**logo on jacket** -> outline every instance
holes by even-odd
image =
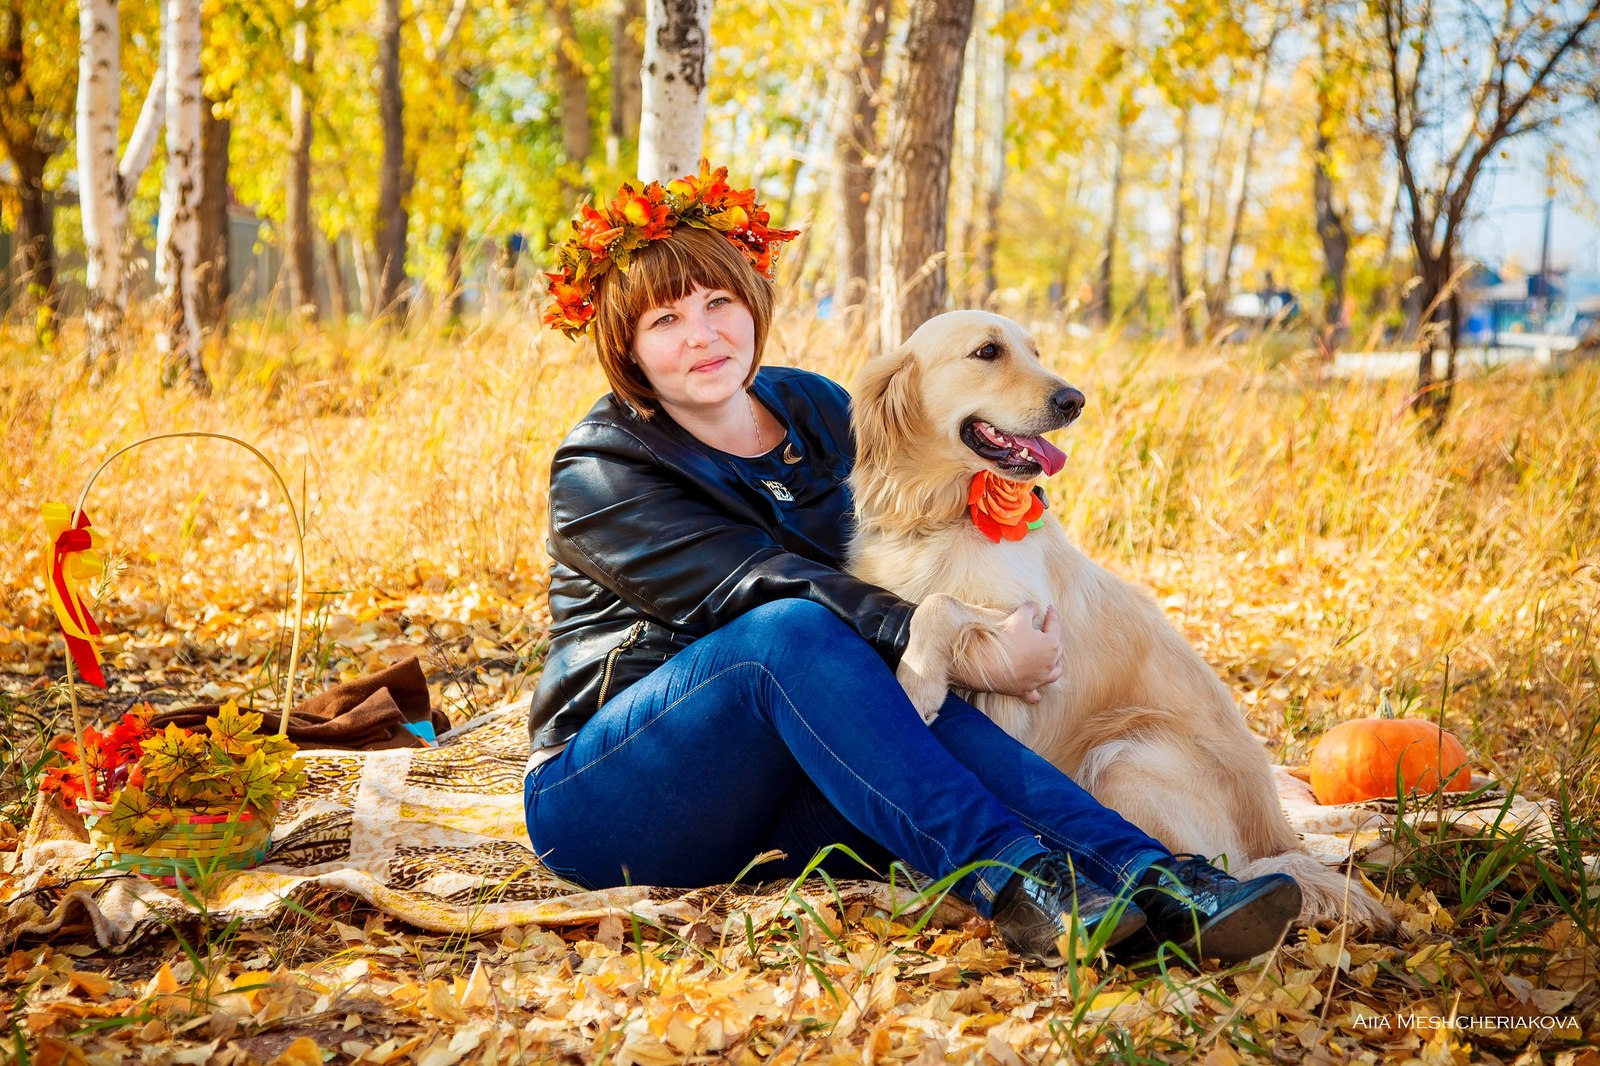
[[[766,479],[762,479],[762,483],[777,500],[784,502],[793,502],[794,498],[785,485],[781,481]]]

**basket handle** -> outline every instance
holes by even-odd
[[[303,527],[286,482],[272,462],[254,446],[233,436],[215,432],[194,430],[151,435],[124,446],[111,454],[92,473],[83,487],[74,510],[67,521],[74,526],[83,512],[88,493],[95,481],[111,462],[130,450],[154,441],[181,438],[212,438],[230,442],[245,448],[268,468],[280,489],[290,513],[297,544],[297,583],[292,641],[278,734],[286,735],[290,711],[293,705],[303,620],[306,577]],[[70,653],[66,658],[66,678],[73,719],[73,724],[79,752],[84,752],[82,717],[76,693],[73,662]],[[84,767],[86,794],[92,798],[93,794],[85,760]]]

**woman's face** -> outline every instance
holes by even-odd
[[[709,409],[721,406],[741,390],[754,358],[755,322],[749,310],[728,291],[697,287],[672,304],[647,309],[640,317],[635,330],[634,358],[666,409]]]

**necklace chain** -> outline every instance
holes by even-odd
[[[764,453],[765,449],[763,436],[760,427],[754,408],[754,404],[753,397],[747,389],[746,394],[752,426],[755,431],[757,448],[756,453],[758,455]]]

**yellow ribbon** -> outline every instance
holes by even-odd
[[[92,642],[98,637],[88,612],[89,599],[82,590],[86,584],[99,580],[105,572],[105,561],[97,550],[103,545],[103,538],[84,521],[78,532],[86,536],[88,542],[81,548],[70,542],[84,538],[74,537],[65,547],[61,543],[62,534],[74,529],[71,509],[61,503],[45,503],[42,508],[42,515],[51,546],[46,558],[46,582],[52,606],[63,630],[69,636]]]

